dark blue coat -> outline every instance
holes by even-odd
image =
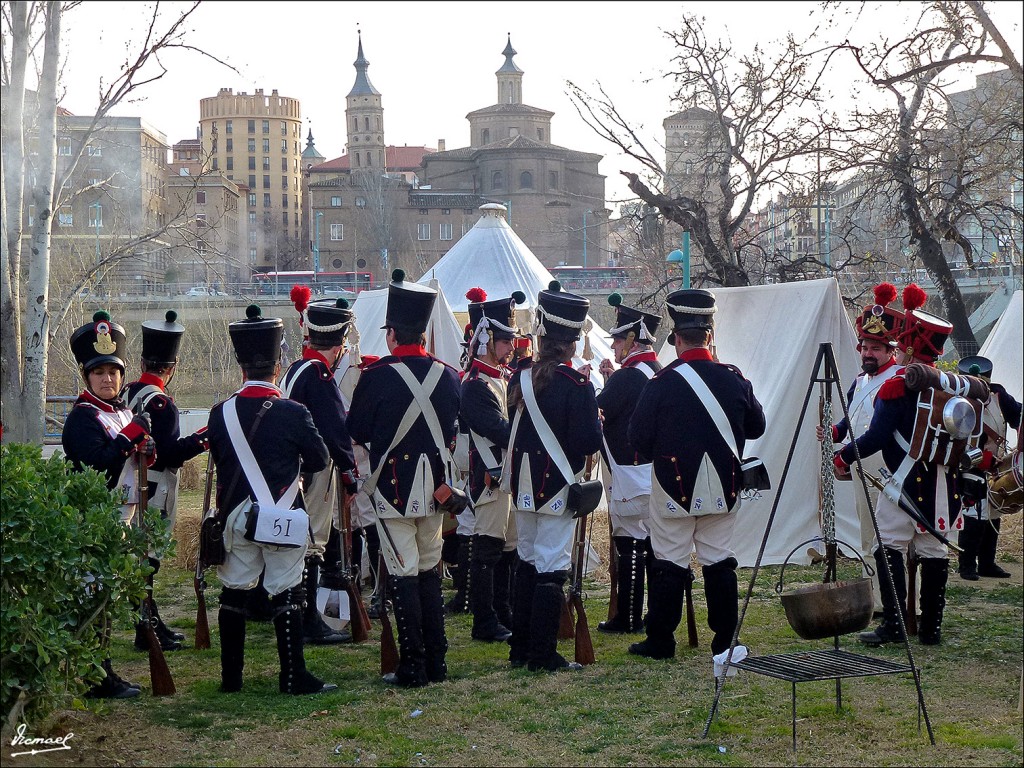
[[[243,435],[247,438],[257,414],[267,401],[273,404],[264,415],[249,444],[258,465],[274,498],[278,499],[290,485],[298,472],[317,472],[327,467],[328,451],[305,406],[291,400],[266,395],[276,390],[248,386],[235,396],[237,415]],[[211,454],[217,470],[217,509],[225,516],[246,498],[255,498],[229,439],[224,419],[223,402],[214,406],[210,415],[208,432]],[[300,492],[291,506],[304,506]]]
[[[343,472],[355,470],[355,462],[351,438],[347,430],[345,409],[340,391],[327,364],[315,351],[305,350],[302,359],[293,362],[281,381],[282,389],[289,383],[288,398],[306,406],[319,433],[326,444],[335,468]],[[308,362],[308,366],[299,373],[295,373]]]
[[[640,361],[633,363],[629,362],[621,368],[608,377],[604,388],[597,396],[597,402],[604,415],[603,430],[606,441],[616,464],[622,465],[645,464],[637,455],[636,451],[629,439],[628,430],[630,420],[644,388],[650,380],[646,374],[640,370],[640,366],[648,367],[657,373],[663,367],[655,360],[648,362]]]
[[[486,469],[500,467],[503,460],[503,451],[507,449],[510,435],[510,423],[505,402],[501,402],[487,379],[489,374],[493,377],[502,375],[497,370],[479,367],[482,364],[474,364],[462,382],[459,424],[461,429],[468,434],[470,430],[494,443],[488,454],[482,457],[471,437],[469,444],[469,491],[474,501],[478,501],[485,488]]]
[[[586,457],[599,451],[601,446],[601,431],[594,389],[587,376],[564,364],[558,366],[548,385],[537,395],[539,409],[565,454],[574,473],[578,474],[584,468]],[[567,485],[567,481],[552,460],[543,445],[523,404],[523,413],[518,426],[514,443],[510,446],[511,460],[511,488],[513,500],[518,497],[520,469],[524,460],[529,460],[531,474],[535,483],[536,507],[540,508]],[[509,390],[518,389],[522,371],[531,366],[524,360],[510,381]]]
[[[129,438],[120,434],[112,439],[106,429],[100,422],[97,408],[112,411],[119,411],[131,418],[124,401],[119,398],[112,401],[103,401],[83,391],[67,416],[62,434],[62,448],[67,459],[71,461],[75,471],[81,471],[85,466],[106,474],[108,489],[115,489],[128,458],[135,450],[135,446]]]
[[[752,385],[735,366],[718,363],[700,353],[675,360],[656,374],[643,390],[629,425],[629,438],[642,461],[653,462],[653,479],[669,496],[688,510],[698,470],[705,454],[709,456],[725,492],[728,509],[732,510],[742,489],[740,463],[720,433],[707,410],[686,381],[675,371],[680,365],[689,364],[716,397],[727,417],[741,456],[747,439],[756,439],[764,434],[766,424],[762,406],[754,395]]]
[[[410,430],[389,454],[385,455],[413,398],[412,393],[393,366],[399,362],[405,363],[419,382],[423,382],[433,365],[444,366],[440,381],[429,397],[439,421],[443,438],[449,451],[454,447],[460,399],[460,384],[457,372],[433,356],[415,353],[409,354],[400,346],[395,352],[369,365],[362,371],[354,392],[348,418],[349,433],[354,441],[369,448],[371,469],[378,467],[383,460],[388,462],[377,483],[378,492],[389,496],[393,507],[404,514],[420,454],[428,457],[437,487],[446,480],[445,467],[446,456],[442,456],[422,415],[418,417]]]

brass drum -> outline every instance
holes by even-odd
[[[988,499],[992,513],[1003,515],[1008,515],[1020,513],[1024,507],[1024,472],[1022,472],[1022,451],[1015,450],[998,461],[994,469],[990,474],[989,479]]]

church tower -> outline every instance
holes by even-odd
[[[350,158],[350,169],[354,171],[360,168],[385,168],[385,151],[382,101],[380,92],[372,85],[366,73],[370,63],[364,56],[360,31],[357,58],[354,64],[357,73],[354,84],[346,99],[347,151]]]
[[[523,71],[513,62],[513,56],[517,53],[512,46],[509,33],[507,45],[502,53],[506,58],[505,62],[496,73],[498,94],[497,104],[521,104],[523,100],[522,93],[522,85]]]

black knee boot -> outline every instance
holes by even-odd
[[[182,648],[181,640],[185,635],[178,633],[172,633],[160,620],[155,601],[152,596],[154,576],[159,568],[159,561],[149,557],[149,563],[155,569],[147,578],[147,590],[150,596],[148,601],[143,601],[138,607],[140,617],[136,624],[136,634],[133,647],[140,651],[149,651],[148,625],[152,625],[162,651],[176,651]]]
[[[218,622],[220,641],[222,681],[220,691],[229,693],[241,691],[243,681],[244,653],[246,634],[246,612],[247,590],[224,588],[220,596],[220,607],[218,613]]]
[[[712,654],[716,655],[725,651],[730,647],[738,622],[738,587],[736,569],[738,564],[736,559],[731,557],[702,568],[708,613],[707,621],[709,627],[714,633],[711,645]]]
[[[276,635],[280,666],[279,679],[279,690],[283,693],[298,695],[324,692],[336,689],[337,685],[326,683],[308,672],[304,659],[302,609],[303,590],[301,584],[274,596],[271,601],[274,614],[273,621]]]
[[[980,539],[978,550],[978,575],[983,577],[996,578],[1009,578],[1011,574],[997,565],[995,561],[998,537],[1000,530],[1001,520],[997,518],[996,520],[979,521],[981,526]]]
[[[470,603],[473,616],[472,639],[490,642],[506,642],[511,635],[511,631],[499,622],[494,606],[495,580],[495,568],[501,557],[504,540],[493,537],[474,534],[472,544],[472,554],[469,583]]]
[[[419,572],[419,592],[422,622],[422,630],[427,678],[431,682],[444,682],[447,676],[447,667],[445,658],[448,647],[444,623],[444,606],[440,574],[437,568]]]
[[[261,573],[257,585],[253,588],[245,591],[246,595],[246,620],[261,622],[268,622],[272,620],[273,614],[270,596],[264,586],[264,574]]]
[[[381,602],[380,543],[379,532],[375,524],[366,528],[366,549],[370,574],[369,576],[371,591],[369,603],[367,607],[368,618],[379,619],[381,614]]]
[[[341,567],[343,542],[340,531],[332,524],[319,570],[319,585],[332,590],[343,590],[347,587],[345,579],[349,575],[342,573]],[[307,559],[307,570],[310,564]]]
[[[306,565],[303,577],[302,587],[304,598],[304,606],[302,614],[302,622],[303,640],[305,644],[324,645],[336,644],[351,642],[352,638],[349,629],[340,632],[333,629],[326,624],[317,606],[317,595],[319,587],[319,557],[306,558]]]
[[[155,630],[162,643],[167,642],[171,643],[184,641],[185,637],[184,633],[173,630],[167,625],[164,622],[160,616],[158,607],[154,598],[151,597],[151,602],[153,609],[153,615],[156,621]],[[161,562],[159,559],[149,557],[149,563],[153,569],[153,573],[150,577],[150,589],[152,593],[153,579],[160,570]]]
[[[351,560],[349,564],[352,578],[357,587],[361,587],[362,562],[362,558],[364,547],[364,533],[362,527],[353,531],[351,535]]]
[[[979,580],[979,547],[981,542],[982,528],[986,523],[976,518],[964,516],[963,527],[959,534],[958,545],[962,551],[959,555],[958,569],[960,577],[965,580],[974,581]]]
[[[512,605],[515,583],[515,575],[519,561],[517,551],[515,549],[502,552],[494,571],[494,608],[499,623],[511,632],[512,622]]]
[[[534,595],[538,573],[536,569],[531,563],[520,559],[516,571],[515,581],[516,585],[513,597],[512,610],[512,635],[509,640],[510,649],[509,658],[512,667],[521,667],[526,665],[529,657],[529,642],[532,626],[532,614]]]
[[[682,618],[684,591],[687,584],[692,583],[692,571],[669,561],[655,559],[651,569],[648,590],[648,613],[645,621],[646,639],[629,647],[630,654],[656,659],[674,658],[676,644],[674,634]]]
[[[394,605],[393,614],[397,629],[399,649],[399,664],[396,671],[382,676],[385,682],[406,687],[419,687],[427,684],[428,680],[426,671],[422,608],[419,587],[419,576],[396,577],[388,576],[388,591]]]
[[[863,643],[873,647],[888,643],[903,642],[904,636],[899,617],[900,611],[905,617],[908,584],[906,567],[904,557],[900,551],[880,546],[874,553],[879,576],[880,596],[883,607],[883,620],[876,629],[859,633],[858,639]],[[890,588],[885,570],[887,561],[891,570],[895,593]]]
[[[564,599],[563,587],[567,579],[567,572],[563,571],[538,573],[533,598],[527,669],[531,671],[545,671],[574,670],[583,669],[580,664],[568,661],[557,652],[558,633]]]
[[[922,645],[938,645],[941,641],[941,627],[943,616],[949,563],[947,558],[922,558],[920,562],[921,581],[920,586],[920,607],[921,611],[917,637]]]
[[[453,576],[453,583],[456,589],[456,593],[448,602],[445,607],[446,612],[450,614],[462,614],[470,612],[469,591],[470,572],[472,557],[472,536],[457,534],[458,548],[456,559],[457,567]]]
[[[632,633],[642,631],[645,575],[646,542],[628,537],[613,537],[613,543],[616,549],[617,569],[617,599],[614,619],[598,623],[598,631],[610,633]]]

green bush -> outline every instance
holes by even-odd
[[[138,616],[131,605],[145,595],[145,578],[150,569],[142,556],[157,542],[166,542],[167,527],[154,509],[146,515],[146,530],[125,527],[120,521],[118,498],[106,488],[104,476],[92,470],[75,473],[60,455],[44,461],[40,446],[11,444],[0,447],[0,582],[0,703],[5,718],[12,723],[28,711],[41,715],[64,703],[104,676],[100,666],[107,654],[100,629],[109,621],[113,627],[130,627]]]

